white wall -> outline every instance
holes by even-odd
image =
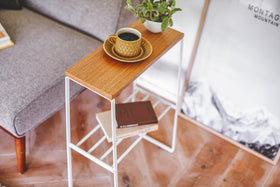
[[[178,71],[177,66],[179,59],[180,43],[174,47],[165,55],[151,68],[139,79],[138,83],[147,88],[155,92],[172,101],[176,101],[176,97],[177,88],[176,84]],[[190,57],[195,40],[197,30],[199,23],[202,10],[204,4],[204,0],[177,0],[176,3],[177,3],[176,7],[180,8],[183,10],[175,13],[173,17],[174,25],[172,28],[180,31],[185,34],[184,39],[183,62],[184,72],[186,72],[189,63]],[[184,79],[184,73],[181,78]]]

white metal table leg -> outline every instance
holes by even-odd
[[[118,166],[117,155],[117,146],[116,129],[116,123],[115,106],[115,99],[114,99],[112,100],[111,101],[111,117],[112,123],[111,121],[112,125],[112,136],[113,152],[113,167],[114,183],[114,187],[118,187],[118,171],[117,164]]]
[[[183,51],[183,40],[182,38],[180,45],[180,56],[178,68],[177,87],[176,101],[176,105],[174,107],[175,111],[173,125],[173,130],[172,135],[171,146],[169,146],[147,135],[148,134],[141,135],[144,139],[156,145],[169,152],[174,152],[176,144],[177,128],[178,119],[178,115],[180,111],[180,105],[179,105],[181,93],[182,93],[181,79],[182,73],[183,67],[182,69]],[[167,113],[164,112],[158,117],[159,121],[161,117]],[[169,110],[169,109],[165,111],[168,112]]]
[[[178,119],[178,115],[180,111],[180,103],[179,105],[180,99],[180,93],[182,93],[181,88],[181,81],[182,69],[183,51],[183,45],[184,43],[182,38],[180,45],[180,57],[178,69],[177,86],[177,96],[176,94],[177,99],[176,104],[176,108],[174,117],[173,132],[172,141],[171,152],[174,152],[176,144],[177,130]]]
[[[71,150],[70,145],[69,147],[71,140],[71,135],[70,118],[70,91],[69,78],[67,77],[65,77],[65,98],[66,116],[66,136],[67,154],[67,159],[68,177],[68,186],[71,187],[73,186],[72,175],[72,165]]]

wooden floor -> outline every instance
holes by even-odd
[[[199,127],[180,117],[178,124],[178,134],[175,152],[171,154],[143,140],[137,145],[119,165],[119,186],[138,186],[142,187],[153,186],[227,186],[242,186],[246,187],[255,186],[280,186],[280,162],[275,166],[263,161]],[[67,170],[65,136],[65,110],[61,109],[27,136],[27,164],[28,170],[22,175],[18,175],[16,167],[16,156],[14,150],[13,138],[1,131],[0,132],[0,184],[8,187],[19,186],[26,186],[30,187],[37,186],[67,186]],[[71,107],[72,137],[73,142],[77,142],[83,136],[96,124],[95,113],[105,109],[109,109],[109,103],[87,91],[84,91],[72,101]],[[81,156],[73,151],[73,170],[74,186],[113,186],[112,174]],[[170,142],[171,136],[172,118],[173,110],[169,114],[160,121],[160,129],[151,135],[165,142]],[[93,143],[102,134],[101,130],[97,135],[82,145],[83,148],[89,149]],[[99,155],[110,144],[104,143],[93,153]],[[118,152],[121,152],[133,138],[130,138],[120,145]],[[166,106],[161,105],[157,107],[157,112],[163,109]],[[123,94],[122,98],[127,97]]]

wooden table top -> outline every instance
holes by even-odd
[[[152,54],[146,60],[134,63],[126,63],[115,60],[108,56],[104,51],[102,45],[68,69],[66,70],[65,75],[70,78],[85,86],[109,99],[113,99],[119,95],[123,89],[127,87],[131,83],[138,77],[155,62],[167,51],[178,42],[183,38],[184,34],[180,32],[173,29],[169,28],[164,32],[155,34],[150,32],[144,27],[140,21],[137,21],[130,26],[140,31],[143,37],[147,39],[151,43],[153,50]]]

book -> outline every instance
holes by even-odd
[[[158,124],[147,124],[145,125],[132,127],[122,128],[116,128],[116,134],[117,140],[126,138],[144,133],[145,133],[153,131],[158,130]],[[112,131],[111,114],[111,110],[99,113],[96,114],[96,118],[100,125],[106,137],[108,142],[112,142]]]
[[[150,101],[139,101],[137,102],[133,102],[116,104],[116,119],[118,126],[118,128],[123,128],[127,127],[138,126],[147,124],[158,123],[157,117]]]
[[[8,34],[0,22],[0,49],[3,49],[14,45],[13,41],[11,40]]]

